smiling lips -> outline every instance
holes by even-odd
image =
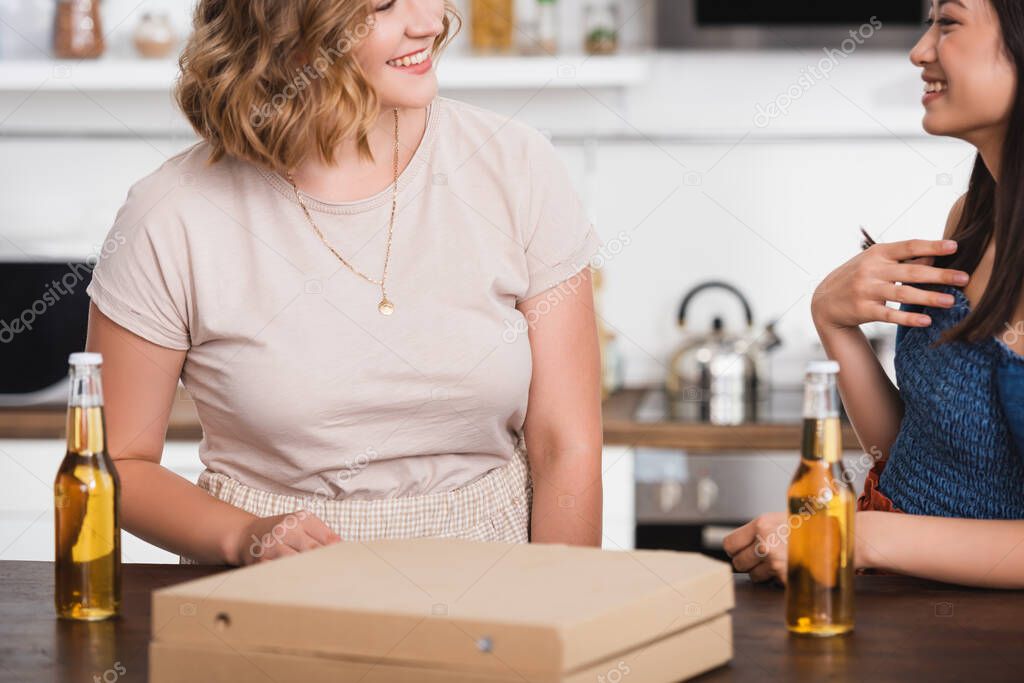
[[[424,73],[430,69],[431,63],[431,48],[427,47],[419,51],[415,52],[393,59],[387,61],[386,63],[390,66],[406,72],[419,74]]]
[[[922,97],[922,104],[927,105],[944,94],[948,88],[948,83],[940,80],[933,80],[926,76],[924,77],[924,94]]]

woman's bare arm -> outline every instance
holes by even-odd
[[[252,515],[213,498],[190,482],[160,465],[168,422],[186,352],[162,347],[139,337],[111,320],[91,304],[86,349],[104,354],[103,377],[108,449],[116,464],[122,485],[122,520],[125,529],[145,540],[174,552],[212,563],[238,563],[228,541],[253,519]]]
[[[145,340],[117,324],[91,304],[86,349],[104,354],[103,381],[108,450],[116,465],[121,482],[122,525],[124,529],[151,543],[205,563],[243,564],[276,556],[319,544],[303,536],[292,542],[303,547],[295,548],[287,541],[278,542],[271,548],[260,547],[258,558],[244,551],[252,544],[250,534],[260,538],[271,529],[276,518],[261,519],[229,504],[220,501],[160,464],[169,418],[186,352],[162,347]],[[327,541],[328,531],[319,520],[312,518],[297,526]]]
[[[533,363],[533,371],[524,430],[534,489],[531,541],[600,546],[602,537],[602,484],[601,455],[603,442],[600,387],[600,360],[589,267],[556,287],[520,303],[518,308],[528,321]]]
[[[857,512],[855,527],[857,565],[957,584],[996,588],[1024,589],[1024,520],[990,520],[947,518],[872,511]]]
[[[847,413],[863,450],[878,457],[886,458],[899,429],[903,414],[903,404],[898,391],[882,368],[859,325],[866,322],[880,321],[920,327],[930,325],[930,318],[886,308],[885,301],[891,301],[945,307],[952,305],[953,299],[949,295],[925,291],[895,282],[917,283],[966,284],[966,275],[955,271],[930,267],[934,257],[956,251],[940,241],[910,241],[875,245],[831,273],[816,290],[812,302],[812,315],[817,332],[828,357],[839,362],[838,386]],[[947,222],[946,237],[951,233],[959,219],[962,204],[960,200],[954,205]]]
[[[1009,589],[1024,589],[1024,520],[988,520],[949,518],[876,511],[857,512],[854,527],[855,542],[854,559],[857,569],[869,568],[968,586]],[[748,572],[753,581],[777,580],[784,583],[787,579],[787,548],[789,513],[777,512],[761,515],[726,537],[723,546],[738,571]]]
[[[888,456],[888,452],[897,435],[903,414],[903,405],[898,392],[882,368],[867,338],[860,328],[825,329],[819,326],[818,333],[827,356],[839,362],[840,370],[837,381],[844,407],[863,451],[883,458]]]

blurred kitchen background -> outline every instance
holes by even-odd
[[[437,66],[442,92],[528,123],[551,137],[575,181],[606,248],[592,264],[599,272],[598,306],[605,365],[605,547],[674,547],[715,552],[725,531],[762,511],[783,509],[785,487],[797,464],[801,371],[806,360],[821,356],[809,314],[810,295],[824,274],[859,251],[861,225],[880,241],[940,236],[949,207],[965,188],[974,154],[963,142],[931,138],[920,129],[922,81],[907,57],[927,14],[922,0],[778,0],[461,0],[464,28]],[[103,240],[130,185],[196,139],[170,99],[181,42],[188,32],[192,0],[0,0],[0,472],[9,494],[0,498],[0,559],[52,558],[52,479],[63,452],[66,356],[84,344],[88,268],[104,250]],[[201,468],[195,452],[201,431],[182,392],[169,432],[165,463],[194,480]],[[172,556],[130,537],[123,548],[125,561],[175,561]],[[893,329],[869,329],[884,364],[891,366]],[[858,488],[866,470],[849,428],[844,439]],[[10,324],[28,315],[33,329],[13,332]],[[44,297],[54,280],[65,284],[59,296]],[[677,323],[687,293],[685,330]]]

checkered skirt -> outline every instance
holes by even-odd
[[[385,538],[445,537],[484,541],[528,543],[532,490],[524,439],[520,438],[511,461],[467,485],[453,490],[416,496],[371,500],[338,500],[317,496],[303,497],[277,494],[245,485],[225,475],[205,470],[199,477],[197,484],[213,496],[259,517],[267,517],[305,510],[317,516],[345,540],[361,541]],[[192,559],[182,556],[179,561],[184,564],[195,564]]]

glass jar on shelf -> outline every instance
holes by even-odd
[[[175,30],[166,13],[153,13],[145,12],[133,31],[133,43],[137,53],[144,58],[163,58],[171,54],[174,49],[176,40]]]
[[[558,25],[556,0],[537,0],[537,43],[540,52],[553,56],[558,50]]]
[[[584,11],[584,49],[587,54],[596,55],[605,55],[614,54],[618,49],[618,41],[619,11],[617,3],[610,0],[600,0],[586,4]]]
[[[514,29],[515,23],[514,0],[471,0],[470,7],[470,36],[472,48],[479,52],[506,52],[512,49],[514,42]]]
[[[105,47],[104,39],[101,27],[98,0],[59,0],[57,4],[54,29],[53,48],[56,57],[71,59],[96,58],[103,54]]]

